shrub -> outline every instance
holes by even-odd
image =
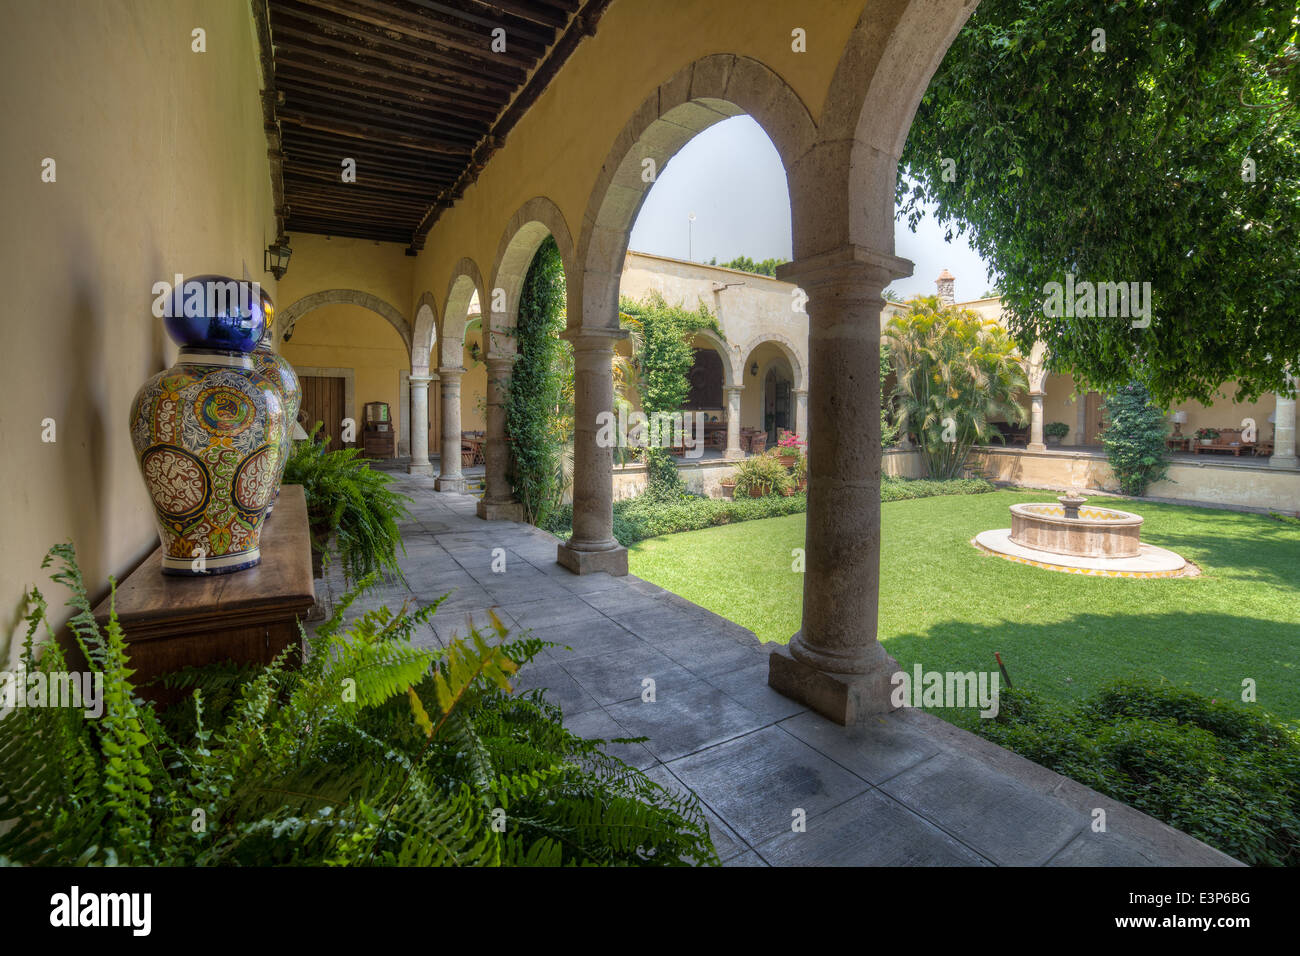
[[[1249,864],[1300,866],[1300,734],[1272,716],[1161,683],[1126,679],[1109,685],[1087,700],[1073,705],[1050,704],[1023,690],[1004,690],[997,719],[977,722],[980,735],[1176,827]]]
[[[1124,494],[1135,496],[1145,495],[1149,485],[1167,477],[1169,456],[1166,440],[1165,412],[1151,402],[1146,388],[1138,383],[1131,383],[1106,400],[1109,423],[1100,438],[1108,453],[1108,460]]]
[[[1045,436],[1051,437],[1064,438],[1068,435],[1070,428],[1066,423],[1060,422],[1051,422],[1044,426],[1043,431]]]
[[[548,644],[535,639],[512,640],[499,620],[442,650],[412,643],[437,608],[368,611],[344,630],[340,622],[354,592],[310,640],[310,654],[297,669],[287,654],[268,667],[191,669],[167,678],[167,686],[194,688],[194,695],[159,718],[130,683],[123,634],[114,614],[103,633],[95,623],[70,544],[50,551],[64,566],[54,577],[73,591],[73,629],[91,667],[104,675],[105,714],[99,721],[67,708],[16,707],[0,724],[0,863],[106,865],[664,865],[717,862],[700,806],[694,796],[676,796],[563,727],[560,711],[536,692],[513,694],[508,679]],[[42,595],[33,588],[23,664],[46,673],[67,669],[57,645],[48,640],[38,658],[33,638],[41,624],[49,631]],[[508,827],[499,828],[497,808],[509,809]],[[196,809],[202,811],[205,827],[193,828]]]
[[[801,492],[790,496],[771,495],[756,499],[747,497],[711,499],[688,494],[671,501],[646,494],[613,502],[613,533],[622,545],[628,546],[646,538],[743,521],[775,517],[806,512],[807,496]],[[937,481],[887,478],[882,481],[881,500],[890,501],[953,494],[976,494],[995,490],[993,485],[982,479],[966,479],[943,482]],[[562,537],[571,533],[572,508],[566,505],[553,516],[546,529]]]
[[[519,354],[512,367],[505,410],[505,426],[510,449],[510,481],[515,495],[522,505],[526,520],[536,524],[558,505],[564,492],[566,447],[572,438],[572,411],[566,400],[566,388],[572,381],[568,343],[558,337],[565,320],[565,278],[560,253],[553,237],[546,237],[531,262],[520,296],[516,334]]]
[[[755,489],[764,496],[777,494],[792,484],[788,470],[779,462],[779,448],[759,455],[755,455],[743,460],[736,466],[735,475],[736,484],[734,493],[737,497],[750,494]]]
[[[316,436],[323,423],[317,422],[308,439],[297,443],[286,465],[283,483],[303,485],[306,499],[313,551],[322,557],[328,554],[332,542],[341,561],[345,577],[350,582],[356,582],[376,571],[401,576],[396,550],[404,548],[397,522],[408,515],[405,503],[411,499],[389,489],[392,476],[369,467],[357,448],[346,448],[331,452],[326,442],[316,442]]]

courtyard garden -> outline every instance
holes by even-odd
[[[1114,678],[1140,677],[1164,681],[1222,700],[1241,700],[1243,679],[1256,682],[1259,707],[1293,723],[1300,722],[1300,675],[1297,671],[1300,613],[1294,591],[1300,568],[1300,525],[1260,515],[1143,502],[1119,504],[1144,516],[1143,540],[1178,551],[1201,570],[1200,576],[1152,580],[1103,579],[1027,567],[983,554],[968,543],[980,531],[1009,525],[1008,505],[1052,499],[1053,492],[1007,491],[892,501],[883,503],[879,637],[901,667],[945,671],[991,670],[999,651],[1016,686],[1062,702],[1080,701]],[[748,628],[765,641],[786,642],[800,627],[803,575],[792,569],[804,542],[804,515],[797,514],[648,539],[632,547],[630,571]],[[979,719],[960,711],[944,716],[966,726]]]

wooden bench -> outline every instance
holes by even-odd
[[[1245,442],[1242,438],[1242,429],[1219,429],[1219,435],[1210,444],[1204,444],[1198,439],[1193,443],[1192,448],[1193,453],[1210,452],[1230,452],[1235,456],[1239,456],[1243,451],[1252,452],[1255,446],[1255,442]]]

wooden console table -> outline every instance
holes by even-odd
[[[301,645],[297,621],[315,602],[310,541],[304,492],[300,485],[284,485],[261,534],[261,564],[245,571],[199,577],[162,575],[160,547],[116,588],[116,611],[124,632],[136,684],[143,698],[167,704],[190,694],[157,687],[139,687],[148,680],[183,667],[232,660],[241,664],[270,662],[289,645]],[[102,627],[107,622],[110,602],[107,597],[94,611]]]

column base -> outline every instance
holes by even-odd
[[[466,489],[466,480],[463,475],[459,476],[445,476],[439,475],[435,480],[435,490],[440,492],[465,493]]]
[[[626,548],[619,546],[607,550],[595,551],[575,550],[566,543],[560,543],[557,547],[557,563],[576,574],[581,575],[599,572],[606,572],[613,576],[626,576],[628,572],[628,560]]]
[[[1275,454],[1269,457],[1269,466],[1274,468],[1293,469],[1300,467],[1300,457],[1294,456],[1280,456]]]
[[[1029,442],[1026,447],[1027,451],[1032,452],[1044,452],[1047,450],[1047,446],[1043,443]]]
[[[435,474],[431,463],[427,460],[421,463],[413,462],[407,465],[407,470],[408,474],[423,475],[431,477]]]
[[[728,448],[724,455],[724,460],[729,461],[739,461],[745,458],[745,453],[741,448],[732,449]]]
[[[523,523],[524,519],[523,505],[517,501],[494,502],[479,500],[476,511],[479,518],[487,520],[503,520]]]
[[[781,647],[770,653],[768,685],[785,696],[804,704],[832,721],[845,726],[860,723],[872,715],[888,713],[896,709],[891,700],[893,688],[892,677],[899,669],[893,658],[885,654],[877,668],[866,674],[842,674],[823,671],[793,657],[787,647]]]

